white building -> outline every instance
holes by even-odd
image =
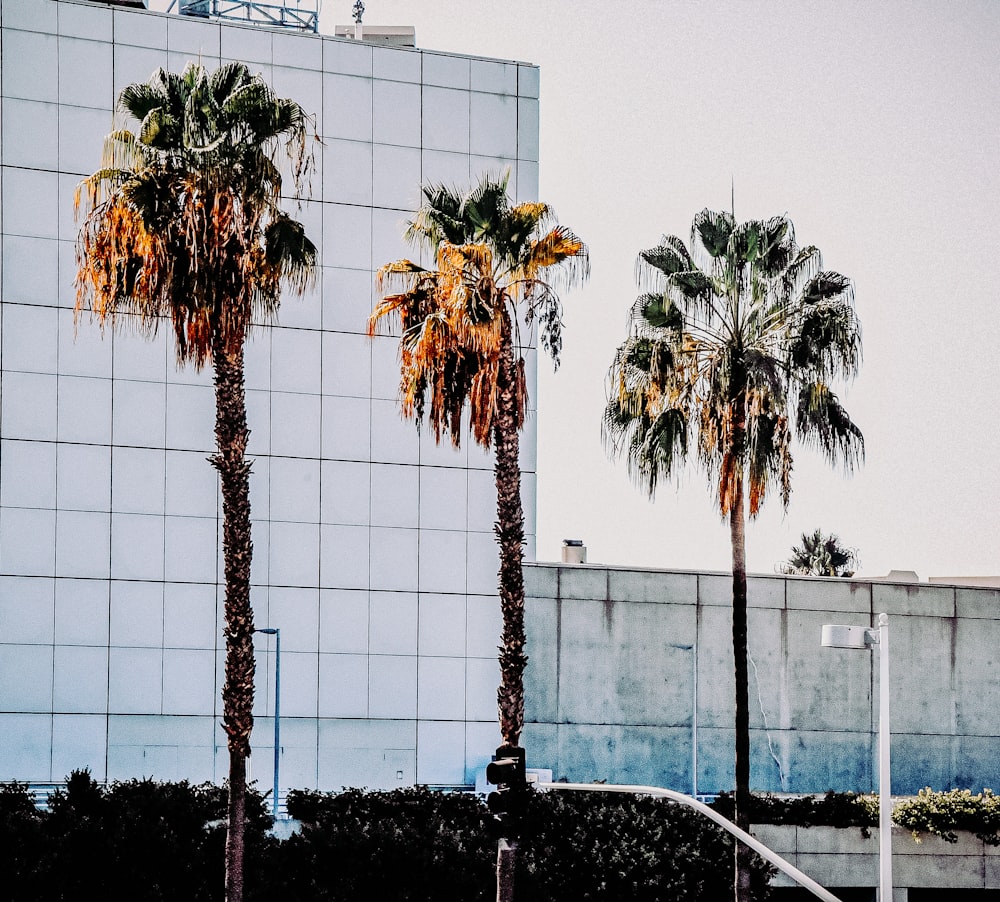
[[[89,767],[96,778],[224,779],[227,765],[220,701],[223,652],[219,498],[214,471],[205,459],[214,446],[211,374],[176,369],[168,333],[151,342],[123,333],[105,335],[86,317],[74,328],[74,187],[97,167],[116,93],[162,66],[179,72],[188,61],[243,60],[317,117],[317,173],[300,215],[321,252],[321,276],[314,296],[285,302],[278,327],[259,331],[247,348],[255,557],[252,596],[259,627],[281,628],[282,788],[471,783],[499,740],[496,722],[498,615],[492,460],[476,447],[437,447],[397,413],[397,340],[364,336],[377,266],[411,252],[400,238],[422,182],[469,183],[485,171],[511,170],[510,185],[519,200],[537,196],[538,70],[532,66],[193,19],[82,0],[2,0],[2,301],[0,330],[0,778],[58,783],[72,768]],[[260,635],[252,777],[270,787],[274,671],[273,639]],[[522,441],[527,531],[534,525],[534,434],[531,422]]]

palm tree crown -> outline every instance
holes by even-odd
[[[114,323],[121,314],[133,314],[136,327],[147,333],[155,332],[164,316],[172,321],[179,361],[192,360],[198,368],[211,358],[213,343],[229,351],[242,345],[252,321],[271,319],[276,312],[282,283],[301,293],[315,272],[316,251],[300,224],[279,209],[282,177],[272,157],[280,141],[289,155],[296,187],[306,177],[312,159],[307,145],[308,117],[295,101],[277,98],[268,86],[241,63],[232,62],[209,74],[201,65],[189,64],[181,75],[158,69],[149,81],[124,88],[119,98],[119,117],[138,122],[134,130],[119,124],[106,138],[102,168],[83,181],[77,191],[77,207],[86,214],[78,241],[77,312],[89,306],[101,322]]]
[[[487,178],[465,195],[444,186],[423,187],[424,202],[406,232],[408,239],[434,256],[435,268],[428,270],[406,259],[383,265],[378,274],[380,290],[402,288],[380,300],[369,321],[369,332],[374,335],[381,320],[398,316],[402,329],[401,395],[405,414],[421,420],[426,413],[438,439],[446,433],[457,447],[461,440],[461,412],[468,403],[474,440],[488,448],[491,444],[495,418],[501,349],[509,331],[517,353],[516,392],[518,429],[523,421],[527,396],[523,356],[527,344],[519,334],[519,311],[527,325],[538,322],[541,342],[557,365],[561,348],[562,307],[556,289],[581,282],[588,273],[587,249],[579,238],[556,222],[548,204],[534,202],[511,205],[507,190],[507,178]]]
[[[846,277],[823,269],[818,248],[796,246],[792,223],[785,217],[736,224],[731,214],[704,211],[693,219],[690,253],[679,237],[664,237],[657,247],[641,252],[637,266],[641,286],[650,289],[639,296],[630,313],[631,335],[618,349],[610,373],[610,397],[604,417],[604,434],[613,454],[625,453],[631,475],[652,495],[660,479],[673,474],[696,437],[698,456],[715,483],[720,513],[727,515],[747,480],[750,516],[755,517],[769,489],[777,483],[786,507],[791,492],[792,435],[818,447],[831,461],[841,460],[849,469],[864,455],[863,437],[830,388],[831,379],[854,377],[861,359],[860,327],[853,310],[852,286]]]

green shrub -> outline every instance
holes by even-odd
[[[284,843],[280,854],[295,857],[284,861],[280,871],[292,879],[290,900],[343,900],[377,898],[381,900],[489,900],[495,897],[496,826],[482,802],[471,795],[434,793],[420,788],[376,794],[350,790],[340,794],[290,793],[288,802],[289,814],[303,821],[302,834]],[[660,800],[625,795],[552,791],[531,795],[521,831],[515,894],[520,902],[569,902],[578,900],[648,902],[669,898],[681,902],[731,894],[733,847],[729,836],[699,815]],[[769,867],[760,860],[754,874],[757,898],[766,898]]]
[[[750,820],[753,824],[781,824],[808,827],[816,825],[843,827],[859,826],[867,836],[869,827],[878,825],[879,812],[877,795],[861,795],[849,792],[843,793],[829,791],[823,796],[777,797],[770,794],[755,794],[751,795]],[[734,800],[731,793],[722,793],[710,806],[728,819],[734,816]]]
[[[928,787],[919,791],[918,797],[895,804],[893,811],[893,821],[899,825],[910,829],[916,841],[920,842],[920,834],[925,832],[937,835],[952,843],[957,842],[956,830],[967,830],[989,845],[1000,846],[1000,799],[989,789],[984,789],[982,793],[973,795],[970,790],[957,790],[934,792]]]
[[[174,902],[208,902],[222,897],[224,860],[226,792],[221,786],[133,780],[102,786],[85,770],[71,773],[66,786],[50,795],[47,812],[38,811],[24,788],[12,783],[0,788],[0,846],[3,850],[4,898],[16,902],[40,902],[97,897],[108,902]],[[260,793],[248,793],[248,823],[247,832],[248,882],[257,876],[255,868],[264,864],[268,849],[276,843],[266,834],[270,824]]]
[[[491,815],[477,798],[467,794],[434,792],[418,787],[385,792],[366,792],[352,788],[341,793],[289,792],[287,803],[289,815],[302,822],[302,832],[282,844],[279,869],[285,876],[283,898],[294,900],[346,900],[378,899],[382,902],[401,900],[435,900],[460,902],[489,898],[496,844],[490,835]]]
[[[928,787],[919,791],[917,797],[897,802],[893,807],[892,818],[893,822],[912,831],[914,839],[919,842],[921,833],[931,833],[953,843],[957,841],[957,830],[969,831],[989,845],[1000,846],[1000,799],[989,788],[976,795],[969,790],[933,791]],[[756,824],[783,824],[807,827],[818,825],[840,827],[860,826],[865,835],[879,823],[879,796],[875,794],[836,793],[831,791],[822,797],[809,796],[781,798],[770,795],[753,795],[751,801],[750,820]],[[726,817],[733,817],[733,797],[725,792],[711,806]]]
[[[217,786],[135,780],[99,785],[87,771],[77,771],[50,798],[48,811],[37,811],[25,785],[0,786],[0,846],[4,871],[4,898],[19,902],[96,898],[111,902],[217,902],[223,895],[226,790]],[[495,898],[496,822],[479,797],[413,788],[391,792],[289,793],[288,811],[301,822],[301,832],[280,843],[266,832],[271,823],[259,793],[248,795],[246,901],[251,902],[359,902],[487,902]],[[733,846],[729,836],[696,814],[662,800],[614,794],[555,792],[531,794],[521,833],[517,880],[518,902],[643,902],[721,898],[731,893]],[[753,875],[757,898],[766,899],[769,868],[759,860]]]
[[[529,902],[569,902],[573,900],[629,900],[649,902],[726,898],[732,895],[734,839],[702,815],[662,799],[613,793],[549,791],[532,796],[522,838],[520,867],[516,882],[516,898]],[[767,882],[774,870],[755,855],[752,879],[754,899],[766,899],[769,894]]]
[[[4,895],[13,902],[33,899],[39,876],[40,865],[46,846],[46,841],[43,831],[44,816],[37,808],[26,784],[10,783],[0,785],[0,872],[3,876]]]

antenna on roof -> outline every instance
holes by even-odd
[[[363,35],[362,18],[365,10],[365,6],[362,0],[356,0],[353,6],[353,12],[355,24],[355,40],[362,40]]]

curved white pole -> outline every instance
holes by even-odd
[[[628,793],[667,798],[671,801],[694,809],[710,819],[748,846],[767,861],[825,902],[841,902],[838,898],[752,836],[701,802],[682,793],[658,787],[635,785],[571,783],[539,783],[532,784],[540,790],[565,790]]]

